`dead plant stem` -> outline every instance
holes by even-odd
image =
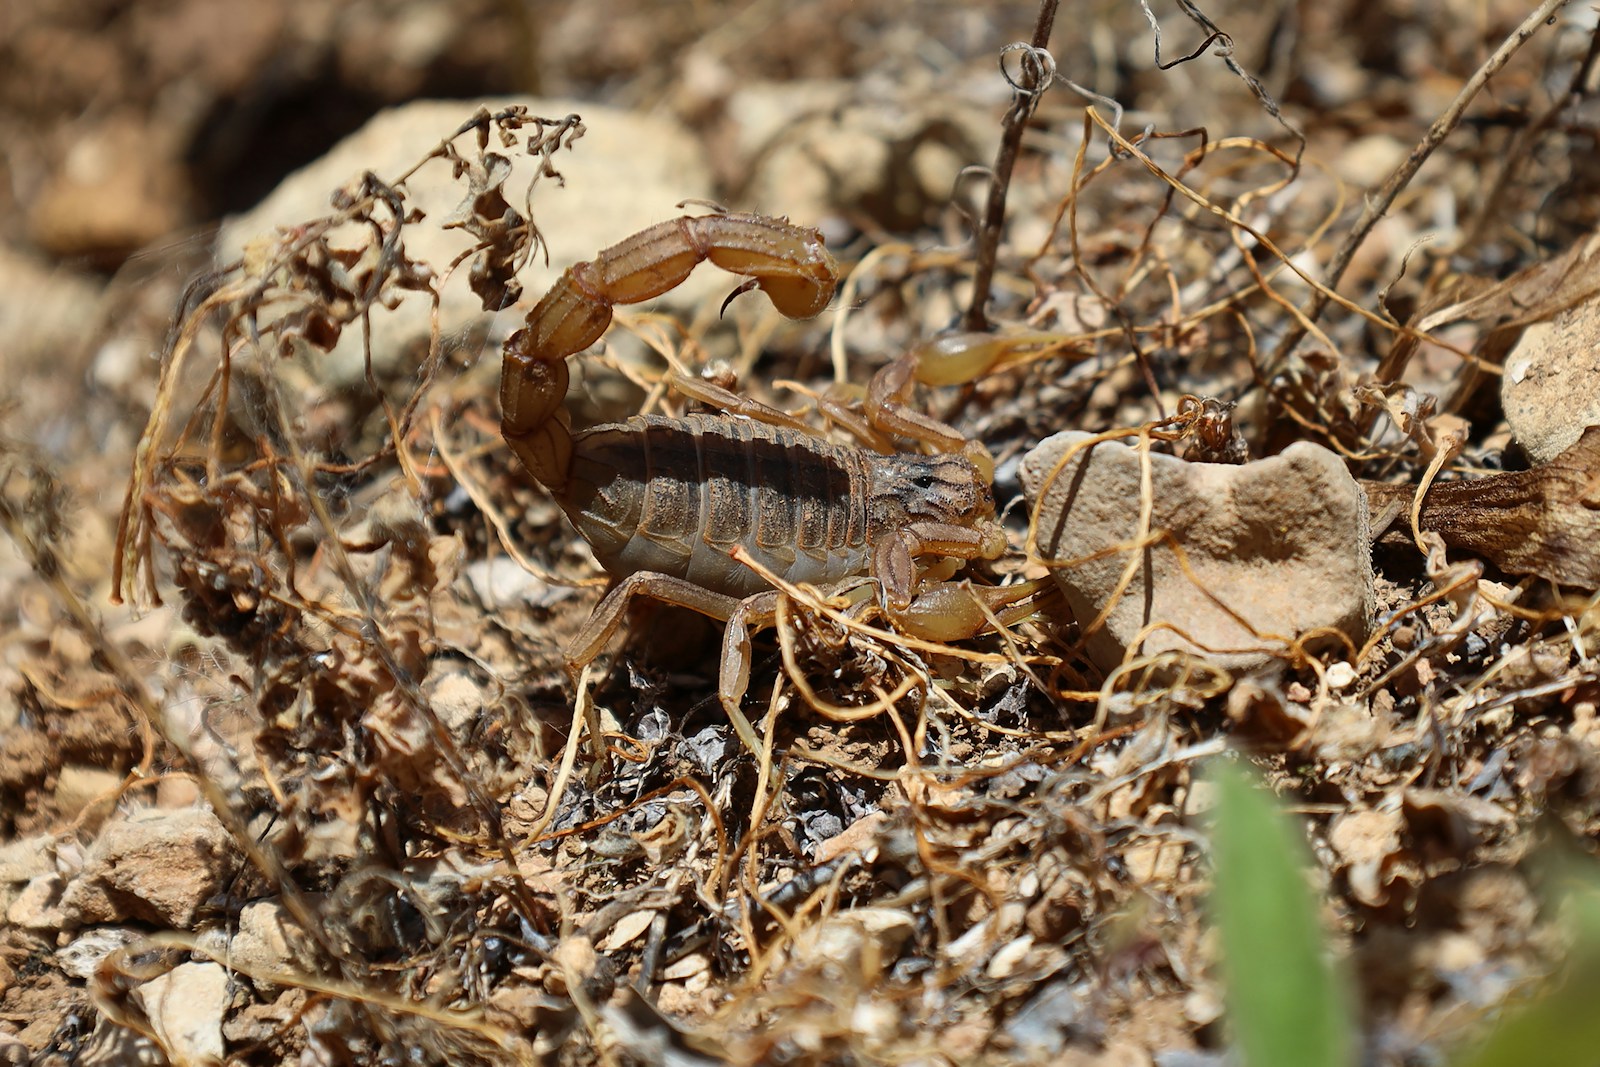
[[[1544,110],[1518,132],[1505,154],[1504,162],[1489,191],[1482,199],[1473,222],[1459,246],[1463,248],[1474,248],[1482,242],[1496,220],[1504,218],[1499,209],[1501,198],[1525,165],[1534,158],[1536,144],[1555,124],[1562,112],[1583,95],[1585,86],[1600,56],[1600,26],[1591,32],[1588,50],[1574,71],[1565,90],[1552,98]]]
[[[983,220],[977,235],[978,250],[971,302],[964,320],[964,329],[980,333],[989,329],[985,308],[992,284],[1010,180],[1019,151],[1023,133],[1042,93],[1053,77],[1053,70],[1039,83],[1039,71],[1035,63],[1024,62],[1011,105],[1004,118],[1001,142],[989,184]],[[1047,49],[1058,6],[1059,0],[1042,0],[1030,46],[1034,51]]]
[[[1571,0],[1543,0],[1539,7],[1526,18],[1473,74],[1423,138],[1375,195],[1369,198],[1360,218],[1329,264],[1324,287],[1314,292],[1303,316],[1277,346],[1266,372],[1268,378],[1274,376],[1329,302],[1327,291],[1335,289],[1357,250],[1433,152],[1458,125],[1471,102],[1487,83],[1537,31]]]

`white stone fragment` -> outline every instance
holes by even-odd
[[[222,1030],[222,1021],[229,997],[227,972],[214,962],[189,962],[146,982],[134,992],[149,1019],[157,1037],[173,1062],[198,1067],[223,1064],[225,1051]]]
[[[1515,437],[1534,462],[1547,462],[1577,442],[1586,427],[1600,424],[1600,298],[1561,311],[1548,321],[1529,326],[1506,359],[1506,371],[1501,380],[1502,407]]]

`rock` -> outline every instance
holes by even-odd
[[[89,278],[0,245],[0,337],[5,337],[8,372],[13,375],[37,369],[60,368],[63,358],[83,350],[86,321],[92,321],[99,312],[105,287]]]
[[[871,945],[879,960],[893,959],[916,926],[914,918],[905,910],[883,907],[860,907],[840,912],[813,926],[806,928],[793,942],[791,962],[794,967],[817,968],[829,965],[854,967]]]
[[[200,799],[201,794],[199,787],[190,777],[166,776],[161,779],[156,788],[155,797],[155,806],[164,809],[181,809],[193,807]]]
[[[86,931],[56,952],[56,961],[65,973],[87,983],[92,979],[97,968],[112,953],[143,940],[147,935],[131,927],[99,926]]]
[[[246,244],[271,231],[329,215],[331,193],[356,181],[369,170],[388,180],[400,176],[483,105],[493,109],[524,103],[531,114],[555,119],[577,111],[587,130],[571,149],[557,152],[551,161],[566,181],[541,180],[533,196],[534,219],[548,245],[549,267],[541,254],[519,274],[529,308],[566,267],[650,225],[683,213],[677,202],[711,195],[710,173],[701,145],[686,129],[671,119],[575,101],[519,97],[473,101],[420,101],[382,112],[320,159],[288,176],[257,208],[227,221],[218,237],[218,255],[225,263],[243,254]],[[434,159],[406,182],[408,204],[427,213],[423,223],[403,230],[406,253],[443,273],[454,257],[474,243],[463,230],[442,230],[441,224],[468,194],[465,181],[453,180],[447,162]],[[372,314],[374,364],[380,371],[427,341],[429,304],[424,294],[409,293],[395,312]],[[441,329],[447,337],[486,317],[480,300],[469,288],[466,268],[455,271],[441,292]],[[362,342],[358,330],[346,330],[318,378],[332,386],[352,385],[363,380]],[[523,210],[523,196],[538,161],[523,154],[511,154],[512,174],[504,186],[509,201]],[[677,292],[679,300],[701,299],[730,288],[727,278],[708,279]],[[506,314],[496,323],[508,332],[519,317]],[[351,241],[366,240],[365,233],[351,227]]]
[[[63,818],[73,818],[92,802],[114,797],[125,776],[115,770],[78,763],[65,764],[59,772],[55,793],[57,808]]]
[[[1331,821],[1328,832],[1328,841],[1346,869],[1352,896],[1368,906],[1379,907],[1388,900],[1385,869],[1399,854],[1403,821],[1400,812],[1393,807],[1380,810],[1351,810],[1337,816]]]
[[[64,915],[59,905],[65,880],[53,873],[39,876],[30,881],[7,908],[6,917],[9,923],[17,928],[40,930],[54,930],[62,927]]]
[[[749,160],[748,200],[766,211],[788,213],[813,225],[829,214],[867,215],[891,231],[907,232],[925,225],[948,205],[962,168],[978,160],[992,161],[1000,132],[999,117],[1007,105],[998,79],[988,78],[975,84],[946,87],[879,84],[866,91],[856,82],[811,80],[742,84],[727,99],[737,161]]]
[[[12,841],[0,846],[0,885],[28,882],[39,876],[54,871],[54,836],[50,834],[41,834]]]
[[[35,244],[57,258],[87,258],[116,263],[128,254],[173,232],[186,222],[185,206],[191,197],[172,133],[144,123],[131,112],[116,112],[92,128],[84,129],[33,203],[28,218],[28,234]]]
[[[29,893],[29,887],[42,878],[57,873],[54,858],[54,841],[48,833],[35,837],[28,837],[0,846],[0,917],[8,915],[22,897]],[[37,889],[33,889],[30,901],[23,905],[25,913],[37,907]],[[10,918],[11,923],[18,921]]]
[[[1196,653],[1229,670],[1248,670],[1284,653],[1286,638],[1322,628],[1339,629],[1359,645],[1368,633],[1374,600],[1366,498],[1335,453],[1304,441],[1271,458],[1239,466],[1190,462],[1152,453],[1153,531],[1169,530],[1184,552],[1195,579],[1191,580],[1168,545],[1156,543],[1111,609],[1104,625],[1087,637],[1087,653],[1102,670],[1111,671],[1132,653],[1149,655],[1172,650]],[[1055,479],[1051,469],[1090,434],[1067,431],[1047,439],[1023,460],[1021,476],[1027,497],[1039,512],[1038,551],[1045,560],[1076,561],[1105,552],[1101,557],[1051,570],[1080,625],[1088,626],[1109,603],[1129,559],[1123,546],[1136,537],[1140,495],[1140,457],[1135,449],[1114,441],[1073,453]],[[1210,599],[1216,597],[1256,628],[1257,637]],[[1176,628],[1144,629],[1156,622]]]
[[[222,1022],[229,999],[227,974],[223,967],[213,962],[188,962],[146,982],[133,992],[146,1014],[157,1036],[172,1062],[200,1067],[224,1062]]]
[[[1382,185],[1409,154],[1411,146],[1388,133],[1375,133],[1354,139],[1340,149],[1334,159],[1334,166],[1339,179],[1356,186],[1374,189]]]
[[[227,963],[254,979],[258,976],[303,972],[316,967],[316,953],[303,929],[289,916],[283,905],[275,900],[262,900],[247,905],[240,914],[238,930],[225,947]]]
[[[575,587],[552,584],[532,573],[507,556],[498,555],[491,558],[472,562],[463,569],[463,576],[470,585],[473,593],[486,607],[498,610],[513,606],[545,609],[575,595]]]
[[[91,847],[81,872],[68,886],[61,906],[75,925],[133,920],[173,929],[191,929],[199,908],[235,874],[239,862],[228,834],[214,815],[205,809],[171,810],[145,810],[106,825]]]
[[[430,706],[443,724],[456,736],[462,736],[482,714],[489,700],[483,689],[464,672],[446,672],[429,680],[428,695]]]
[[[1501,383],[1502,405],[1514,436],[1532,459],[1539,464],[1550,461],[1578,441],[1586,427],[1600,424],[1600,298],[1560,311],[1548,321],[1529,326],[1507,357]]]

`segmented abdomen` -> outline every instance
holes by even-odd
[[[786,580],[826,583],[869,571],[865,505],[870,479],[871,454],[751,420],[720,415],[693,415],[679,419],[642,415],[576,434],[570,489],[563,508],[605,568],[617,577],[646,570],[677,576],[713,591],[742,598],[769,588],[757,574],[730,558],[727,551],[737,543]]]

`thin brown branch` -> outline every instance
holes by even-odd
[[[1494,222],[1504,217],[1498,209],[1503,195],[1526,164],[1534,158],[1534,150],[1538,140],[1548,132],[1565,109],[1581,97],[1595,65],[1600,59],[1600,26],[1591,32],[1588,50],[1573,72],[1565,90],[1552,98],[1545,109],[1521,130],[1505,153],[1504,163],[1489,190],[1480,203],[1472,224],[1461,241],[1460,247],[1471,248],[1481,243]]]
[[[1060,0],[1041,0],[1036,26],[1021,67],[1021,80],[1014,84],[1014,99],[1003,120],[1003,133],[988,191],[984,217],[977,236],[978,251],[972,300],[964,320],[964,329],[976,332],[989,329],[985,308],[992,283],[1005,209],[1008,189],[1024,131],[1040,97],[1054,79],[1054,64],[1046,50]],[[1046,63],[1037,61],[1041,52]]]
[[[1274,375],[1330,302],[1326,291],[1335,289],[1355,254],[1377,223],[1431,155],[1460,122],[1467,108],[1492,77],[1504,67],[1512,57],[1568,0],[1543,0],[1539,7],[1522,22],[1468,80],[1448,107],[1432,125],[1424,137],[1374,196],[1369,198],[1362,215],[1330,263],[1325,280],[1325,289],[1319,289],[1313,294],[1301,320],[1287,332],[1275,351],[1267,369],[1267,377]]]

